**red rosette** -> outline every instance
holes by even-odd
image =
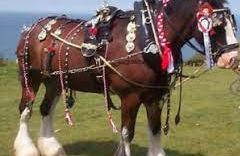
[[[49,53],[54,53],[55,52],[55,48],[53,46],[49,46],[47,49]]]
[[[212,14],[214,9],[213,8],[209,3],[205,2],[205,3],[201,5],[197,14],[197,19],[199,19],[204,16],[207,17],[211,16],[211,14]]]

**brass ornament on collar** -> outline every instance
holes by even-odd
[[[51,31],[52,30],[52,26],[58,22],[54,19],[53,19],[51,20],[47,23],[47,24],[43,26],[42,30],[39,34],[38,37],[39,41],[42,41],[46,39],[47,35],[47,31]]]
[[[41,29],[43,30],[39,33],[38,37],[39,41],[42,41],[46,39],[47,35],[47,31],[45,29]]]
[[[131,18],[131,20],[128,25],[127,28],[128,34],[127,32],[126,39],[127,43],[125,47],[125,48],[128,53],[130,53],[135,49],[135,45],[134,42],[136,38],[136,34],[137,28],[135,21],[134,23],[134,18]]]

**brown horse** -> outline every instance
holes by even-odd
[[[36,156],[40,155],[49,156],[61,156],[65,155],[64,149],[54,136],[53,132],[52,121],[53,112],[57,102],[63,90],[62,85],[61,76],[57,75],[49,77],[41,75],[44,49],[55,44],[55,56],[53,56],[51,65],[52,71],[61,71],[73,69],[83,69],[89,66],[91,61],[84,57],[78,49],[60,41],[48,34],[45,40],[40,42],[38,38],[43,26],[53,19],[53,17],[48,18],[42,19],[32,26],[31,29],[22,33],[17,52],[19,62],[20,74],[22,86],[22,98],[19,107],[21,115],[20,122],[20,127],[14,145],[15,152],[17,156]],[[122,122],[121,129],[121,138],[118,149],[115,154],[117,156],[130,156],[130,144],[134,136],[134,131],[136,118],[139,108],[143,103],[146,108],[149,130],[149,147],[148,156],[164,156],[165,154],[160,144],[161,126],[161,111],[159,102],[168,92],[169,78],[169,74],[159,69],[159,64],[162,60],[157,56],[145,54],[139,54],[119,62],[113,65],[116,70],[129,81],[121,77],[108,67],[106,69],[106,78],[109,88],[121,98],[121,118]],[[204,1],[214,9],[223,9],[225,0],[193,0],[175,1],[170,1],[165,16],[166,19],[164,25],[167,35],[167,39],[171,42],[174,58],[179,58],[181,55],[181,47],[190,39],[194,37],[203,45],[202,33],[198,31],[196,15]],[[212,46],[215,51],[222,49],[215,60],[217,65],[222,68],[231,68],[233,64],[233,60],[237,57],[237,49],[227,48],[225,46],[237,44],[229,14],[222,10],[221,16],[215,18],[222,23],[215,27],[215,33],[211,37]],[[113,60],[125,57],[129,55],[125,49],[127,32],[126,28],[131,19],[121,19],[117,18],[113,20],[112,35],[113,40],[109,43],[106,56],[105,50],[98,51],[98,55],[102,55],[108,60]],[[103,89],[102,82],[97,80],[96,76],[99,71],[88,71],[84,72],[80,72],[64,74],[62,79],[66,78],[68,87],[73,90],[88,92],[101,93]],[[30,105],[34,100],[41,83],[45,84],[46,90],[45,96],[41,104],[40,108],[42,116],[42,120],[37,148],[33,143],[29,135],[27,122],[29,118],[31,109]],[[56,18],[58,22],[52,25],[51,33],[61,27],[62,32],[61,37],[66,41],[79,45],[83,43],[84,34],[83,27],[84,20],[72,20],[64,17]],[[143,50],[137,45],[132,53],[136,53]],[[143,87],[144,86],[164,86],[159,88]],[[162,4],[155,8],[161,10]],[[139,42],[137,38],[135,45]],[[143,86],[136,85],[135,84],[142,84]],[[132,12],[127,13],[132,15]],[[68,62],[66,67],[65,62]]]

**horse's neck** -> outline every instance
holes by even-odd
[[[168,37],[170,42],[175,46],[181,48],[186,42],[187,41],[194,37],[194,31],[195,33],[197,27],[196,18],[198,4],[199,3],[195,2],[199,0],[186,0],[184,1],[173,1],[173,2],[168,8],[166,11],[166,12],[168,15],[168,22],[164,24],[168,25],[167,26],[169,31],[168,33],[169,35]]]

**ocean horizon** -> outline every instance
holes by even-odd
[[[64,15],[60,13],[31,13],[11,12],[0,12],[0,58],[11,60],[15,60],[16,59],[16,55],[15,54],[17,45],[23,26],[30,26],[40,18],[50,16],[59,16]],[[91,17],[91,15],[86,13],[87,14],[82,14],[70,13],[68,14],[63,14],[65,15],[72,18],[79,18],[86,19],[90,17]]]
[[[11,12],[0,12],[0,58],[11,60],[15,60],[16,59],[16,55],[15,54],[17,45],[23,26],[29,26],[35,22],[40,18],[50,16],[60,16],[63,14],[59,13],[31,13]],[[84,19],[88,19],[93,15],[86,13],[68,13],[64,15],[66,15],[69,17],[78,19],[79,18]],[[183,56],[185,60],[191,58],[196,52],[186,46],[183,49]],[[240,16],[236,17],[238,24],[240,20]],[[240,35],[238,31],[238,33],[238,38]]]

